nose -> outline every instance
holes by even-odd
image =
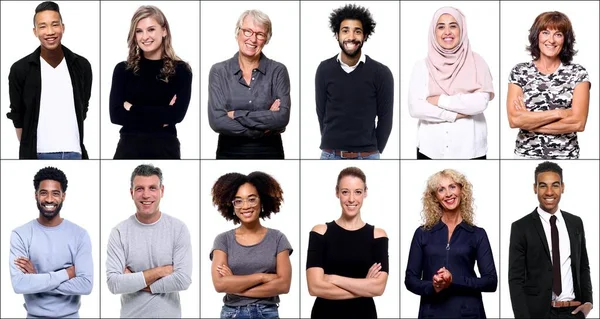
[[[553,191],[551,187],[547,187],[545,190],[544,195],[553,195]]]

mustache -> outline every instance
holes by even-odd
[[[342,42],[345,43],[343,44],[350,43],[357,44],[357,45],[362,43],[361,41],[355,40],[347,40]]]

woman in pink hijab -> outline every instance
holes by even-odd
[[[481,56],[472,51],[468,37],[465,18],[460,10],[450,7],[444,7],[437,10],[433,17],[429,31],[428,55],[425,59],[417,62],[413,70],[409,86],[408,100],[410,116],[419,119],[418,132],[417,159],[485,159],[487,152],[487,124],[483,113],[489,103],[494,97],[492,79],[488,66]]]

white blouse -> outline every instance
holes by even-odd
[[[433,159],[468,159],[487,155],[487,124],[483,113],[487,106],[490,99],[489,92],[479,92],[451,95],[440,95],[437,107],[426,100],[429,95],[428,85],[429,81],[429,74],[425,58],[415,64],[409,84],[408,99],[409,111],[412,118],[419,118],[417,146],[421,153]],[[458,113],[471,116],[467,118],[456,119]]]

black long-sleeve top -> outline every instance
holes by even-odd
[[[392,129],[393,115],[394,80],[391,72],[388,67],[366,56],[365,63],[360,63],[352,73],[344,72],[335,56],[322,62],[317,69],[315,81],[315,93],[317,114],[319,121],[321,133],[321,149],[331,149],[357,152],[378,150],[382,154]],[[375,121],[377,117],[377,126]]]
[[[169,77],[168,82],[164,81],[160,73],[163,66],[163,60],[148,60],[142,57],[137,74],[134,74],[132,69],[126,69],[126,62],[118,63],[114,70],[110,95],[110,114],[111,122],[123,126],[119,133],[154,133],[160,135],[177,135],[175,125],[183,120],[187,111],[191,96],[192,72],[186,62],[176,61],[175,75]],[[132,106],[128,112],[123,106],[125,101],[130,102]],[[169,104],[175,95],[176,99],[174,105]]]

